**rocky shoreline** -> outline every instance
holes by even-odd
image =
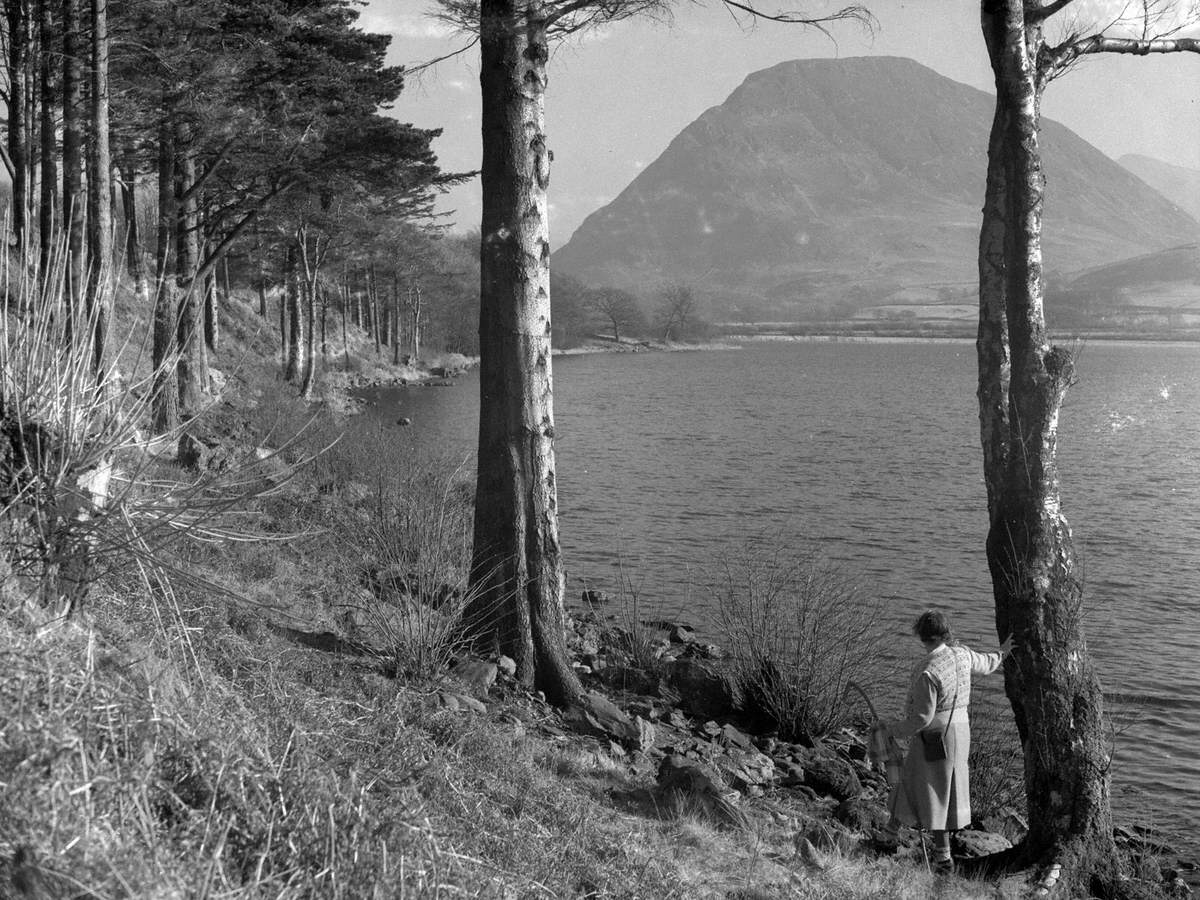
[[[864,731],[852,727],[790,743],[754,726],[755,715],[733,686],[722,648],[703,641],[687,625],[658,621],[632,623],[590,609],[568,618],[568,648],[587,693],[580,704],[560,713],[537,696],[526,695],[513,681],[511,660],[473,660],[454,667],[438,702],[448,707],[523,719],[548,738],[583,742],[592,753],[606,755],[646,781],[658,807],[704,817],[717,825],[744,828],[764,817],[789,829],[802,856],[808,847],[849,856],[892,856],[915,865],[925,864],[927,851],[921,833],[903,826],[896,840],[881,833],[888,820],[886,777],[869,760]],[[1187,896],[1200,885],[1200,867],[1150,829],[1118,827],[1115,832],[1119,848],[1158,861],[1162,889],[1175,896]],[[951,848],[963,871],[971,871],[972,862],[1009,848],[1022,837],[1027,826],[1020,811],[1006,807],[954,834]]]

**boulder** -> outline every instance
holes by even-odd
[[[861,799],[851,798],[842,801],[835,809],[833,813],[834,818],[852,830],[866,832],[884,827],[890,818],[887,811],[882,805],[865,801]]]
[[[746,734],[730,724],[726,724],[720,728],[719,734],[717,736],[720,742],[727,747],[736,748],[743,750],[748,751],[753,749],[753,743],[749,735]]]
[[[679,644],[690,644],[696,640],[696,635],[693,629],[689,626],[681,624],[677,624],[670,629],[669,636],[669,642]]]
[[[676,815],[688,814],[699,815],[716,822],[741,827],[748,826],[748,819],[739,806],[737,792],[728,789],[713,770],[703,764],[672,753],[664,758],[657,773],[657,795],[660,807]]]
[[[708,719],[729,716],[734,710],[734,699],[731,687],[727,680],[709,665],[692,659],[681,659],[669,664],[666,675],[667,683],[679,694],[679,707],[689,714]]]
[[[396,425],[403,427],[410,426],[412,425],[412,420],[408,417],[401,417],[396,420]]]
[[[481,713],[486,713],[487,708],[480,700],[464,694],[446,691],[438,691],[435,695],[435,702],[438,707],[453,712],[465,712],[469,711]]]
[[[976,858],[986,856],[1006,850],[1012,847],[1012,843],[1002,835],[984,831],[972,830],[963,830],[952,833],[952,849],[955,855],[961,858]]]
[[[605,592],[597,590],[584,590],[581,596],[581,600],[584,604],[592,607],[606,605],[610,600],[610,596]]]
[[[493,663],[474,659],[464,659],[457,662],[451,670],[451,676],[476,694],[486,695],[496,679],[498,671],[497,665]]]
[[[775,767],[773,761],[763,754],[753,750],[748,751],[732,749],[721,754],[716,758],[715,763],[719,771],[734,787],[744,791],[763,785],[774,779]]]
[[[654,745],[654,726],[639,716],[632,718],[604,696],[596,692],[589,692],[563,713],[563,720],[581,731],[615,739],[643,751]]]
[[[234,465],[236,458],[233,448],[224,440],[217,438],[197,435],[190,432],[185,432],[180,435],[178,443],[177,461],[181,467],[202,475],[218,474],[226,471]]]
[[[840,801],[859,797],[862,793],[862,785],[850,762],[835,755],[813,750],[807,752],[800,761],[804,771],[804,784],[821,794],[834,797]]]
[[[498,672],[508,678],[515,677],[517,668],[514,660],[507,656],[501,655],[496,661]]]

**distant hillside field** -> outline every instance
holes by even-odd
[[[835,60],[798,60],[753,73],[724,103],[701,114],[611,203],[589,216],[554,259],[555,267],[592,284],[611,284],[648,295],[665,282],[687,282],[705,297],[714,320],[790,319],[839,309],[844,314],[919,297],[925,302],[961,297],[976,277],[976,253],[993,98],[905,58],[870,57]],[[1061,124],[1044,120],[1042,133],[1048,181],[1044,236],[1047,272],[1069,273],[1200,239],[1200,223]]]
[[[1119,158],[1118,162],[1194,218],[1200,220],[1200,170],[1171,164],[1146,156],[1134,154],[1128,154]]]

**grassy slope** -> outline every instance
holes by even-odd
[[[652,773],[614,757],[595,740],[561,734],[550,709],[514,690],[479,715],[437,708],[435,685],[424,679],[392,679],[367,657],[327,652],[297,641],[298,633],[335,631],[380,644],[388,635],[355,577],[362,564],[363,522],[371,522],[374,490],[401,462],[388,454],[388,437],[349,422],[353,434],[252,511],[250,529],[286,540],[184,548],[176,562],[208,583],[176,578],[173,589],[149,588],[129,570],[97,582],[86,614],[67,625],[49,625],[9,587],[0,628],[0,871],[0,896],[37,897],[803,897],[995,897],[996,887],[935,878],[918,866],[837,853],[801,855],[795,810],[767,798],[753,806],[750,831],[721,831],[692,818],[660,815],[651,798]],[[227,398],[265,443],[294,430],[312,415],[276,377],[273,340],[249,307],[233,303],[216,363],[230,376]],[[323,445],[348,422],[321,405],[293,452]],[[357,334],[350,349],[357,369],[392,375],[371,361],[367,341]]]

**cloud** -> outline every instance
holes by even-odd
[[[445,86],[459,92],[465,92],[471,89],[471,87],[466,81],[459,79],[453,79],[444,82]]]
[[[396,12],[389,9],[387,3],[373,3],[361,14],[360,23],[366,31],[385,32],[400,38],[420,40],[441,40],[454,36],[455,30],[445,23],[438,21],[428,14],[408,12]]]

